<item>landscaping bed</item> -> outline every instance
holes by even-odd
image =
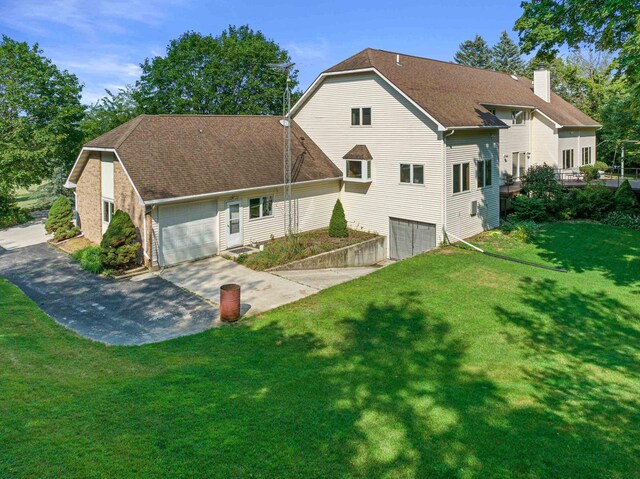
[[[379,235],[358,230],[348,229],[348,237],[338,238],[329,236],[328,229],[318,229],[288,237],[273,239],[265,243],[263,250],[252,254],[242,254],[234,258],[236,262],[255,270],[261,271],[283,265],[326,252],[349,246],[374,238]]]

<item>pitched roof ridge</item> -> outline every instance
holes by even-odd
[[[251,117],[278,118],[282,115],[262,114],[195,114],[183,113],[181,114],[160,114],[142,115],[149,118],[162,117],[178,117],[182,118],[195,117],[232,117],[236,118]]]
[[[115,149],[119,148],[130,135],[135,131],[142,121],[146,116],[145,114],[140,114],[130,122],[132,123],[119,140],[115,143],[114,148]]]

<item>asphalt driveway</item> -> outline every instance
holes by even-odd
[[[16,285],[46,313],[59,323],[85,337],[113,345],[136,345],[162,341],[203,331],[217,324],[218,310],[210,303],[157,276],[147,275],[142,279],[114,281],[84,271],[67,256],[47,244],[38,244],[8,251],[0,251],[0,275]]]

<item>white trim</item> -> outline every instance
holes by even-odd
[[[523,109],[536,110],[536,107],[531,105],[524,105],[508,104],[504,104],[485,102],[479,102],[479,104],[483,106],[500,107],[512,109],[514,108],[519,109]]]
[[[296,114],[295,113],[307,100],[325,78],[330,77],[346,75],[350,75],[356,73],[375,73],[410,103],[437,125],[439,131],[447,131],[448,129],[439,122],[430,114],[419,105],[374,67],[362,68],[364,69],[349,70],[338,72],[327,72],[320,74],[312,84],[302,96],[294,105],[289,112],[290,117]]]
[[[558,123],[539,109],[535,109],[534,112],[539,114],[548,120],[553,123],[555,128],[558,129],[562,128],[563,126]]]
[[[231,200],[226,202],[225,205],[227,220],[225,235],[226,237],[226,245],[227,249],[234,248],[244,245],[244,235],[243,212],[243,207],[241,198],[236,200]],[[239,232],[237,233],[240,237],[239,243],[231,245],[229,240],[231,236],[230,231],[231,221],[230,206],[238,204],[238,210]]]
[[[494,125],[487,125],[465,126],[453,126],[449,127],[448,131],[463,130],[487,129],[506,129],[510,128],[510,125],[504,124],[504,126]]]
[[[259,187],[247,188],[232,190],[227,190],[218,192],[184,196],[179,197],[145,201],[145,205],[160,205],[170,203],[175,203],[189,201],[197,199],[205,199],[253,191],[258,191],[277,188],[283,186],[283,184],[278,184],[274,185],[271,185]],[[293,183],[294,187],[298,185],[342,180],[342,176],[338,177],[298,182]]]

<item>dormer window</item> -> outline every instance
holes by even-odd
[[[526,112],[523,110],[512,110],[512,124],[515,125],[521,125],[525,123],[526,117]]]
[[[365,145],[355,145],[343,158],[345,161],[345,167],[343,179],[344,181],[365,182],[372,182],[372,165],[371,163],[372,157],[368,149]]]
[[[371,107],[365,107],[363,108],[351,108],[351,126],[371,126]]]

